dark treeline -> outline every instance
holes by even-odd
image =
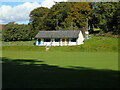
[[[4,28],[3,31],[3,40],[6,41],[17,41],[32,40],[39,30],[69,30],[74,29],[72,30],[77,30],[84,27],[88,26],[91,33],[93,33],[94,29],[98,29],[101,31],[99,32],[106,33],[111,32],[111,34],[115,34],[116,35],[120,34],[119,32],[120,26],[119,27],[120,21],[119,11],[120,9],[120,3],[118,2],[100,2],[96,3],[80,2],[60,2],[62,3],[57,3],[49,9],[44,7],[40,7],[35,9],[30,12],[30,21],[28,25],[21,25],[13,23],[12,22],[7,24]]]

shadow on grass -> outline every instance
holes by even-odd
[[[118,81],[119,73],[118,71],[106,70],[99,70],[83,67],[77,67],[71,66],[71,69],[63,68],[61,68],[57,66],[53,66],[45,64],[39,64],[39,66],[35,64],[36,60],[25,60],[21,59],[17,60],[13,60],[4,58],[2,59],[3,61],[2,67],[3,77],[2,75],[3,80],[2,85],[3,83],[3,89],[6,88],[118,88]],[[21,62],[33,62],[30,64],[21,64]],[[40,61],[38,62],[42,62],[44,61]]]

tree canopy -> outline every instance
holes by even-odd
[[[92,24],[91,28],[92,26],[92,28],[97,27],[99,27],[102,31],[106,33],[107,32],[113,32],[113,34],[117,34],[118,33],[119,17],[118,13],[120,9],[119,10],[120,4],[120,3],[116,2],[100,2],[96,3],[93,3],[91,4],[92,10],[91,18],[92,17],[90,24]]]
[[[2,39],[5,41],[24,41],[29,40],[32,38],[30,37],[31,35],[30,36],[31,33],[29,29],[29,26],[27,25],[22,25],[24,24],[20,25],[13,23],[15,22],[11,22],[6,25],[5,26],[2,32]]]
[[[42,30],[51,30],[66,29],[72,29],[72,27],[75,29],[80,29],[78,28],[85,27],[86,25],[86,21],[89,17],[91,10],[90,6],[88,2],[78,2],[80,3],[72,2],[60,2],[62,3],[58,3],[54,5],[51,9],[43,8],[44,7],[39,8],[35,9],[32,11],[31,10],[30,17],[30,24],[32,24],[33,25],[35,30],[37,29]],[[42,10],[40,9],[42,8]]]
[[[50,9],[41,7],[36,9],[32,10],[30,14],[30,23],[32,30],[37,32],[37,30],[58,30],[62,29],[62,30],[66,29],[68,30],[72,29],[77,30],[77,29],[85,27],[88,23],[92,32],[94,28],[98,28],[102,31],[100,32],[112,32],[113,34],[117,34],[119,29],[119,18],[120,18],[118,13],[120,9],[119,10],[120,4],[120,3],[116,2],[96,2],[98,3],[92,2],[61,2],[56,4],[51,8]]]

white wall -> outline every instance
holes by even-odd
[[[77,40],[77,45],[83,44],[84,42],[83,43],[84,39],[82,32],[80,30],[79,36]]]
[[[36,45],[38,45],[38,39],[36,42]]]
[[[67,42],[65,41],[63,45],[62,41],[58,42],[43,42],[42,40],[40,45],[38,45],[38,41],[36,41],[36,45],[41,46],[67,46],[76,45],[80,45],[76,42],[71,42],[69,39],[69,42]],[[77,40],[78,42],[78,39]]]

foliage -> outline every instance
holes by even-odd
[[[74,3],[70,9],[70,12],[68,12],[68,17],[66,18],[66,22],[71,22],[73,24],[73,28],[76,27],[76,29],[79,28],[77,29],[81,28],[86,27],[87,23],[87,20],[91,18],[90,17],[91,10],[90,6],[88,2],[80,2],[78,3]]]
[[[30,24],[34,33],[35,31],[36,33],[40,30],[60,30],[69,29],[67,30],[73,29],[78,30],[76,29],[82,28],[87,26],[87,22],[89,24],[88,27],[90,27],[90,32],[94,32],[93,31],[94,28],[98,29],[102,32],[106,33],[107,32],[112,32],[112,34],[119,34],[119,31],[118,31],[120,28],[119,23],[120,25],[120,18],[119,13],[120,7],[120,3],[116,2],[95,2],[97,3],[91,2],[92,3],[84,2],[59,2],[61,3],[57,3],[51,8],[50,9],[41,7],[33,10],[30,14]]]
[[[72,27],[76,29],[78,29],[82,27],[85,27],[87,22],[86,22],[89,17],[91,9],[90,8],[89,3],[84,2],[80,3],[82,2],[77,3],[73,2],[61,2],[56,4],[50,9],[45,8],[41,7],[33,10],[32,12],[31,10],[30,16],[31,20],[30,18],[30,24],[34,25],[35,26],[34,29],[37,30],[57,30],[63,28],[72,28]],[[43,12],[41,9],[41,8],[45,10]],[[43,15],[40,14],[42,13]],[[39,12],[39,16],[38,14]],[[42,18],[42,22],[41,20]],[[44,13],[45,12],[47,13]]]
[[[49,11],[49,9],[48,8],[40,7],[38,8],[37,8],[31,11],[30,16],[30,21],[29,25],[32,32],[32,37],[34,37],[39,30],[47,30],[48,28],[46,18],[48,17],[46,17]]]
[[[91,28],[100,28],[103,32],[107,33],[105,32],[111,32],[112,30],[113,34],[118,34],[118,29],[119,31],[118,26],[120,22],[119,21],[119,17],[118,12],[120,11],[118,11],[120,6],[118,2],[99,2],[97,3],[91,3],[92,10],[92,14],[91,17],[92,15],[92,20],[90,20],[89,24],[93,24],[91,26]]]
[[[31,39],[30,35],[31,33],[29,29],[29,26],[27,25],[22,25],[24,24],[20,25],[13,23],[15,22],[11,22],[6,25],[5,26],[3,29],[2,33],[2,37],[3,41],[23,41],[30,40]]]
[[[67,3],[63,2],[61,3],[59,3],[55,5],[51,8],[49,13],[48,16],[48,21],[50,25],[50,30],[61,29],[59,28],[64,28],[64,24],[63,23],[67,17],[68,16],[68,12],[69,12],[71,7],[71,3]],[[49,25],[48,24],[48,26],[49,26]],[[51,28],[51,26],[52,26],[52,27]]]

